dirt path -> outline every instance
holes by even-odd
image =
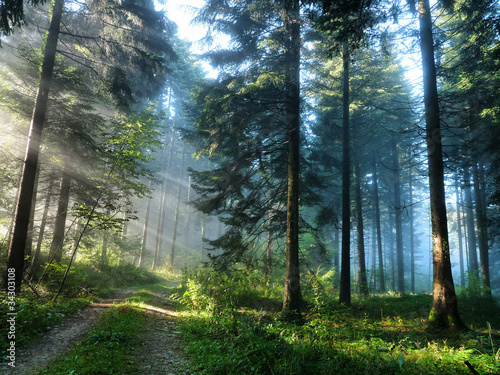
[[[115,293],[111,298],[98,302],[65,320],[61,326],[53,329],[35,344],[16,353],[16,368],[5,367],[0,369],[0,373],[7,375],[30,375],[45,367],[58,355],[80,340],[91,327],[96,324],[106,308],[123,301],[133,294],[135,287]],[[182,344],[181,337],[176,324],[173,320],[177,313],[172,310],[146,305],[146,311],[148,315],[147,323],[143,335],[144,345],[137,358],[142,367],[139,374],[185,374],[182,370],[186,361],[182,354]],[[167,301],[165,305],[169,305]]]

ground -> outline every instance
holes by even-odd
[[[98,322],[99,318],[106,309],[114,304],[123,302],[127,298],[133,295],[136,287],[114,293],[111,298],[97,302],[73,316],[66,319],[60,327],[54,327],[47,335],[31,346],[16,353],[16,368],[1,369],[4,375],[26,375],[35,374],[46,366],[58,356],[80,340],[91,327]],[[182,338],[177,328],[176,318],[177,314],[175,311],[162,308],[156,306],[144,305],[148,319],[142,335],[143,343],[141,350],[137,352],[138,362],[142,364],[139,374],[158,374],[175,375],[184,374],[183,370],[186,360],[183,354]],[[168,307],[173,306],[167,302],[167,296],[163,295],[164,305]]]

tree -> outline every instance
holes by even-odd
[[[432,31],[432,21],[429,0],[419,0],[418,4],[420,43],[422,62],[424,90],[424,99],[426,130],[426,135],[429,175],[429,186],[431,209],[433,255],[433,303],[429,318],[430,324],[442,327],[454,327],[462,329],[464,325],[458,311],[458,306],[452,274],[446,212],[443,158],[442,152],[441,131],[434,51],[434,47]]]
[[[45,45],[44,55],[40,75],[40,79],[30,129],[30,134],[28,139],[26,153],[16,206],[15,221],[8,256],[7,269],[15,269],[15,288],[16,292],[20,290],[24,269],[24,255],[33,193],[40,146],[47,106],[49,90],[53,72],[58,39],[60,30],[60,26],[64,5],[64,0],[55,0],[53,6],[51,19]],[[7,273],[4,274],[5,287],[7,287]]]
[[[14,27],[21,27],[24,22],[24,6],[23,1],[15,0],[5,0],[0,3],[0,35],[9,35],[14,31]],[[31,0],[26,2],[33,5],[42,4],[46,1],[42,0]]]
[[[300,9],[298,0],[293,0],[284,7],[284,21],[287,37],[285,47],[287,51],[287,65],[285,73],[285,84],[286,96],[285,113],[287,125],[288,140],[288,182],[287,205],[287,220],[285,274],[285,287],[283,309],[285,313],[293,312],[295,314],[300,314],[300,308],[302,301],[300,286],[299,251],[299,171],[300,129],[300,47],[301,43],[300,30]]]

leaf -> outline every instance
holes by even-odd
[[[400,354],[399,359],[399,368],[401,369],[404,363],[405,359],[403,354]]]

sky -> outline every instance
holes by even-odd
[[[178,27],[178,36],[182,39],[191,42],[191,52],[194,54],[199,54],[203,52],[203,47],[200,41],[206,34],[207,30],[206,26],[197,25],[192,23],[192,21],[198,9],[202,7],[205,2],[204,0],[167,0],[165,4],[161,4],[156,0],[157,5],[157,9],[162,9],[166,11],[168,19],[176,23]],[[201,61],[203,68],[205,69],[207,78],[217,78],[217,71],[212,68],[208,62]]]

